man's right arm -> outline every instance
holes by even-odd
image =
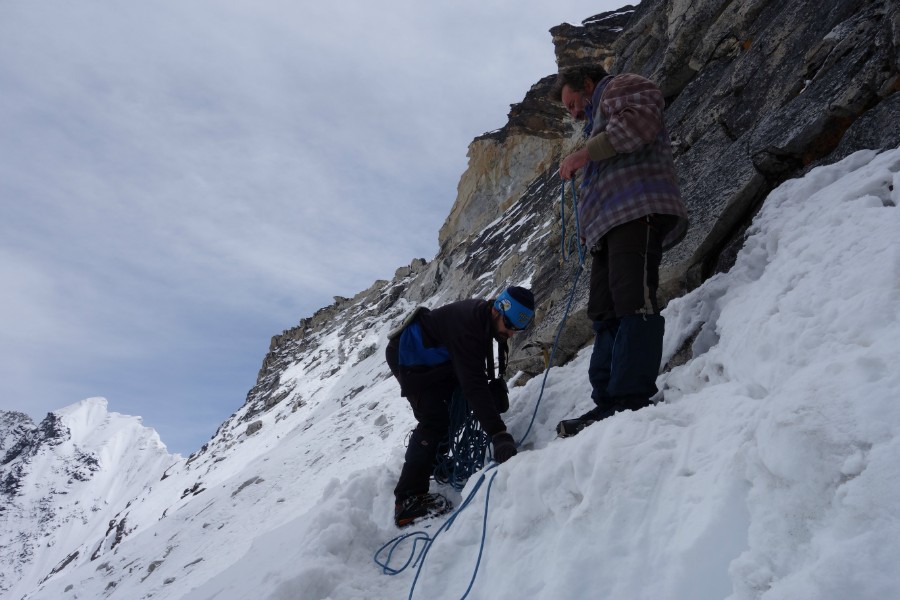
[[[486,330],[489,325],[479,314],[484,301],[464,300],[445,305],[432,311],[429,316],[428,324],[436,336],[450,352],[453,370],[466,399],[486,433],[492,435],[505,430],[505,425],[493,401],[493,397],[488,386],[488,380],[485,368],[485,358],[487,350]]]
[[[560,175],[563,180],[567,180],[573,178],[576,172],[585,165],[590,160],[588,147],[585,147],[565,157],[561,163],[560,168]]]

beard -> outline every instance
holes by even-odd
[[[496,321],[492,320],[491,325],[491,331],[493,339],[498,342],[504,342],[509,340],[510,336],[508,333],[500,331]]]

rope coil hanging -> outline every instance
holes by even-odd
[[[575,231],[573,237],[578,249],[578,263],[564,313],[556,332],[552,349],[545,369],[540,392],[532,416],[531,420],[525,433],[519,441],[518,446],[522,445],[533,427],[540,404],[542,400],[547,378],[553,365],[560,338],[573,303],[579,279],[584,267],[586,248],[580,241],[580,226],[576,187],[574,178],[571,182],[573,212],[575,220]],[[565,180],[561,180],[560,200],[561,220],[562,224],[561,251],[563,261],[567,262],[571,254],[570,249],[571,239],[567,246],[566,233],[565,190]]]

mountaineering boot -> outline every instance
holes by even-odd
[[[429,493],[412,496],[401,501],[395,503],[395,522],[397,526],[401,528],[407,526],[420,519],[425,518],[430,518],[442,515],[452,510],[452,504],[447,498],[440,494],[436,493]]]
[[[644,396],[626,396],[612,399],[602,406],[598,406],[582,415],[576,419],[564,420],[557,425],[557,432],[559,437],[572,437],[591,424],[614,415],[618,412],[627,411],[637,411],[654,403]]]
[[[557,426],[557,432],[559,437],[569,437],[575,435],[591,424],[609,417],[616,413],[615,408],[609,405],[598,406],[587,412],[575,419],[564,420],[559,422]]]

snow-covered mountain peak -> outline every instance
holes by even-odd
[[[14,545],[5,545],[0,553],[0,590],[10,590],[17,580],[36,581],[51,574],[69,559],[95,551],[91,544],[99,548],[103,535],[85,541],[85,533],[107,531],[112,523],[125,520],[120,512],[159,479],[165,469],[181,458],[169,455],[155,430],[142,426],[140,418],[108,412],[106,399],[89,398],[48,414],[37,426],[7,413],[5,422],[16,422],[20,436],[6,451],[0,473],[2,484],[0,503],[6,526],[6,534],[20,542]]]
[[[69,429],[73,440],[77,442],[86,433],[108,421],[110,417],[107,399],[100,397],[92,397],[80,401],[58,410],[54,411]]]
[[[101,464],[112,463],[120,464],[132,450],[151,451],[156,450],[164,454],[168,452],[154,429],[144,426],[141,418],[108,411],[108,401],[101,397],[93,397],[78,402],[55,412],[63,425],[67,428],[70,441],[75,446],[86,452],[96,452]]]

